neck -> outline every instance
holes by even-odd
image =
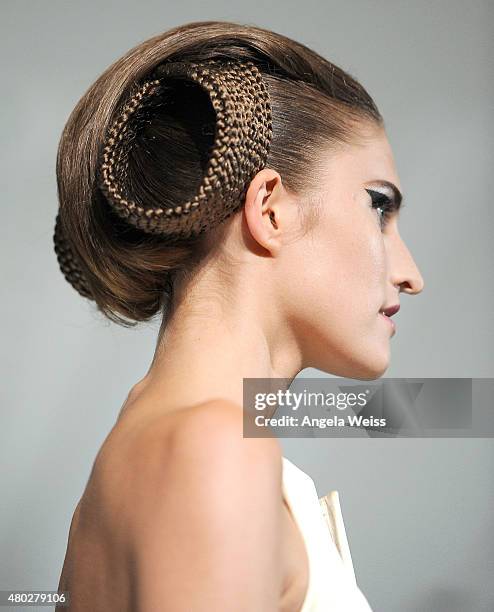
[[[234,291],[230,286],[227,297],[223,292],[200,289],[201,281],[178,297],[178,303],[158,341],[153,361],[147,374],[130,392],[136,394],[145,389],[152,392],[162,410],[172,410],[197,404],[212,399],[225,399],[243,406],[243,387],[245,378],[287,378],[286,387],[303,367],[300,348],[282,313],[275,307],[274,296],[266,295],[262,282],[258,284],[251,278],[248,283],[239,283]],[[259,291],[251,292],[241,291],[242,286],[258,287]]]

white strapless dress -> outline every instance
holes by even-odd
[[[370,605],[357,584],[346,534],[337,491],[332,491],[319,499],[313,479],[283,455],[283,473],[282,484],[283,494],[305,543],[309,564],[309,582],[303,605],[300,612],[372,612]]]

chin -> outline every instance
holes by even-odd
[[[371,372],[369,372],[357,375],[350,376],[350,378],[353,378],[357,380],[369,381],[376,380],[382,377],[387,369],[387,367],[383,369],[378,371],[374,370]]]
[[[380,356],[376,355],[372,362],[367,361],[367,362],[361,364],[361,368],[351,377],[360,380],[375,380],[383,376],[389,366],[389,355]]]
[[[327,364],[316,365],[315,367],[334,376],[359,380],[376,380],[383,376],[389,366],[390,360],[389,352],[383,351],[375,351],[369,350],[365,356],[359,355],[353,355],[349,358],[341,360],[336,367],[333,362],[331,365]]]

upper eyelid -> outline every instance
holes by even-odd
[[[404,199],[403,195],[396,185],[390,181],[384,180],[378,180],[372,182],[374,186],[378,187],[382,187],[386,192],[390,192],[389,196],[391,200],[398,210],[402,206]]]
[[[391,197],[387,194],[383,192],[378,190],[370,189],[366,188],[366,191],[370,194],[375,194],[380,196],[386,200],[387,202],[391,202],[393,201]]]
[[[385,191],[381,191],[377,189],[365,188],[365,189],[371,196],[371,198],[373,194],[379,195],[378,196],[383,199],[382,205],[388,207],[388,214],[394,216],[399,216],[403,209],[406,205],[403,199],[397,201],[392,193],[386,193]]]

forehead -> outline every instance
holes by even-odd
[[[392,182],[401,190],[400,180],[397,171],[392,148],[383,129],[364,132],[359,136],[359,140],[352,144],[347,144],[337,151],[328,152],[324,154],[322,161],[323,172],[327,187],[352,183],[366,183],[374,181],[385,180]]]

